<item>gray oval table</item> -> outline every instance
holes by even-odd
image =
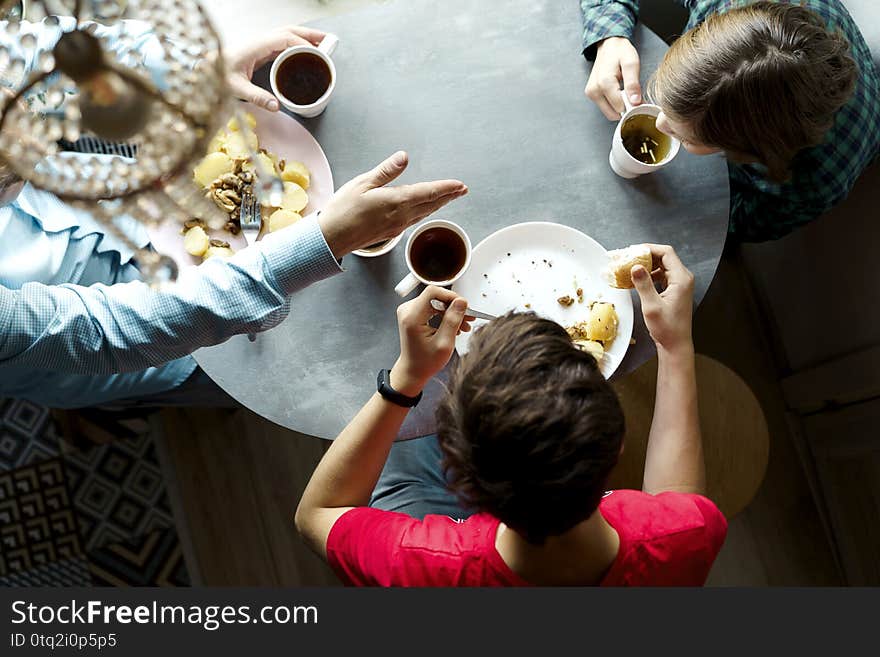
[[[469,184],[470,194],[437,214],[460,223],[469,233],[474,244],[504,226],[525,221],[551,221],[571,225],[587,233],[609,249],[642,242],[672,243],[696,277],[696,302],[702,299],[717,267],[726,236],[729,196],[726,165],[720,157],[696,157],[683,153],[659,173],[633,180],[620,179],[610,170],[607,158],[614,126],[582,95],[590,67],[581,54],[581,18],[577,0],[508,0],[499,11],[480,0],[404,0],[314,23],[342,38],[334,57],[339,83],[328,109],[318,118],[302,121],[326,151],[337,186],[373,166],[397,149],[407,149],[411,163],[401,182],[457,177]],[[345,273],[294,295],[290,317],[251,344],[244,335],[194,354],[207,374],[243,406],[287,428],[322,438],[334,438],[375,390],[376,371],[392,365],[399,351],[395,311],[400,302],[392,287],[406,274],[402,245],[390,254],[376,259],[344,258]],[[410,415],[401,432],[401,440],[434,431],[433,407],[442,387],[435,381],[425,390],[425,399]],[[656,35],[639,25],[633,39],[642,57],[642,78],[655,69],[667,47]],[[655,351],[637,311],[636,339],[618,373],[627,373],[650,358]]]

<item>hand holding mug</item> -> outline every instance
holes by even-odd
[[[649,244],[652,254],[654,272],[649,272],[641,265],[634,266],[631,271],[633,282],[641,300],[642,310],[646,325],[659,350],[671,352],[688,347],[692,348],[692,325],[694,276],[683,264],[671,246]],[[655,281],[664,288],[662,292],[658,292],[655,286]]]
[[[227,57],[227,80],[230,88],[236,97],[254,104],[270,111],[279,111],[279,101],[269,92],[251,83],[254,71],[270,61],[283,51],[294,46],[316,46],[322,42],[327,35],[323,32],[312,28],[297,26],[287,26],[271,31],[256,41],[231,50]]]
[[[355,250],[396,236],[413,224],[430,215],[450,202],[466,194],[468,189],[460,180],[439,180],[392,187],[387,186],[404,172],[409,161],[406,152],[399,151],[371,170],[356,177],[341,187],[322,210],[318,219],[322,232],[334,256],[338,259]]]
[[[640,60],[637,50],[626,37],[610,37],[598,44],[595,60],[585,90],[586,97],[594,102],[606,117],[612,121],[617,121],[626,110],[621,94],[621,82],[629,104],[638,105],[642,102],[642,90],[639,82]]]
[[[400,356],[391,371],[391,385],[395,390],[409,396],[415,396],[422,390],[429,380],[446,366],[455,348],[455,339],[460,331],[471,331],[470,321],[474,318],[466,316],[467,300],[450,290],[429,285],[418,297],[399,306],[397,312],[401,349]],[[431,306],[431,300],[443,301],[447,308],[437,329],[430,327],[427,322],[438,312]]]

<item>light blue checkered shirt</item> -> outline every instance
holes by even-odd
[[[313,215],[238,252],[229,260],[213,259],[201,265],[183,268],[177,282],[158,292],[137,279],[137,270],[115,250],[101,250],[105,237],[96,230],[84,230],[81,226],[53,233],[43,230],[38,219],[28,215],[16,204],[0,208],[0,332],[0,397],[21,397],[56,407],[88,406],[117,399],[141,397],[170,390],[184,381],[197,367],[189,354],[200,347],[219,343],[238,333],[264,331],[280,323],[289,312],[289,297],[298,290],[341,271]],[[90,285],[54,284],[10,280],[15,275],[2,275],[9,263],[28,261],[34,271],[44,266],[54,269],[50,277],[61,275],[90,282],[96,278],[104,280]],[[57,201],[56,213],[72,211]],[[11,239],[31,233],[30,240]]]

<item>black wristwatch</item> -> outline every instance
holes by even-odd
[[[377,389],[379,394],[388,401],[402,407],[408,408],[415,407],[421,400],[423,394],[421,391],[416,397],[410,397],[402,394],[392,388],[390,384],[390,370],[384,369],[379,372],[377,380]]]

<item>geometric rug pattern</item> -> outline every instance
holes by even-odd
[[[82,553],[75,514],[71,505],[61,460],[56,458],[0,474],[0,577],[13,573],[43,566],[56,561],[79,557]]]
[[[62,452],[68,483],[76,510],[85,551],[89,551],[108,544],[121,542],[161,529],[173,526],[173,517],[163,478],[155,451],[155,445],[148,431],[140,435],[82,449],[75,449],[64,445]]]
[[[0,400],[0,586],[186,586],[190,583],[149,424],[144,418],[128,418],[116,425],[111,414],[105,426],[116,439],[99,444],[78,440],[79,448],[62,439],[60,429],[48,409],[22,400]]]
[[[173,527],[159,529],[123,542],[108,545],[89,553],[89,566],[93,586],[188,586],[190,583],[176,531]]]
[[[0,471],[12,470],[31,463],[49,459],[58,455],[58,439],[57,428],[46,408],[21,400],[0,400],[0,455]]]

